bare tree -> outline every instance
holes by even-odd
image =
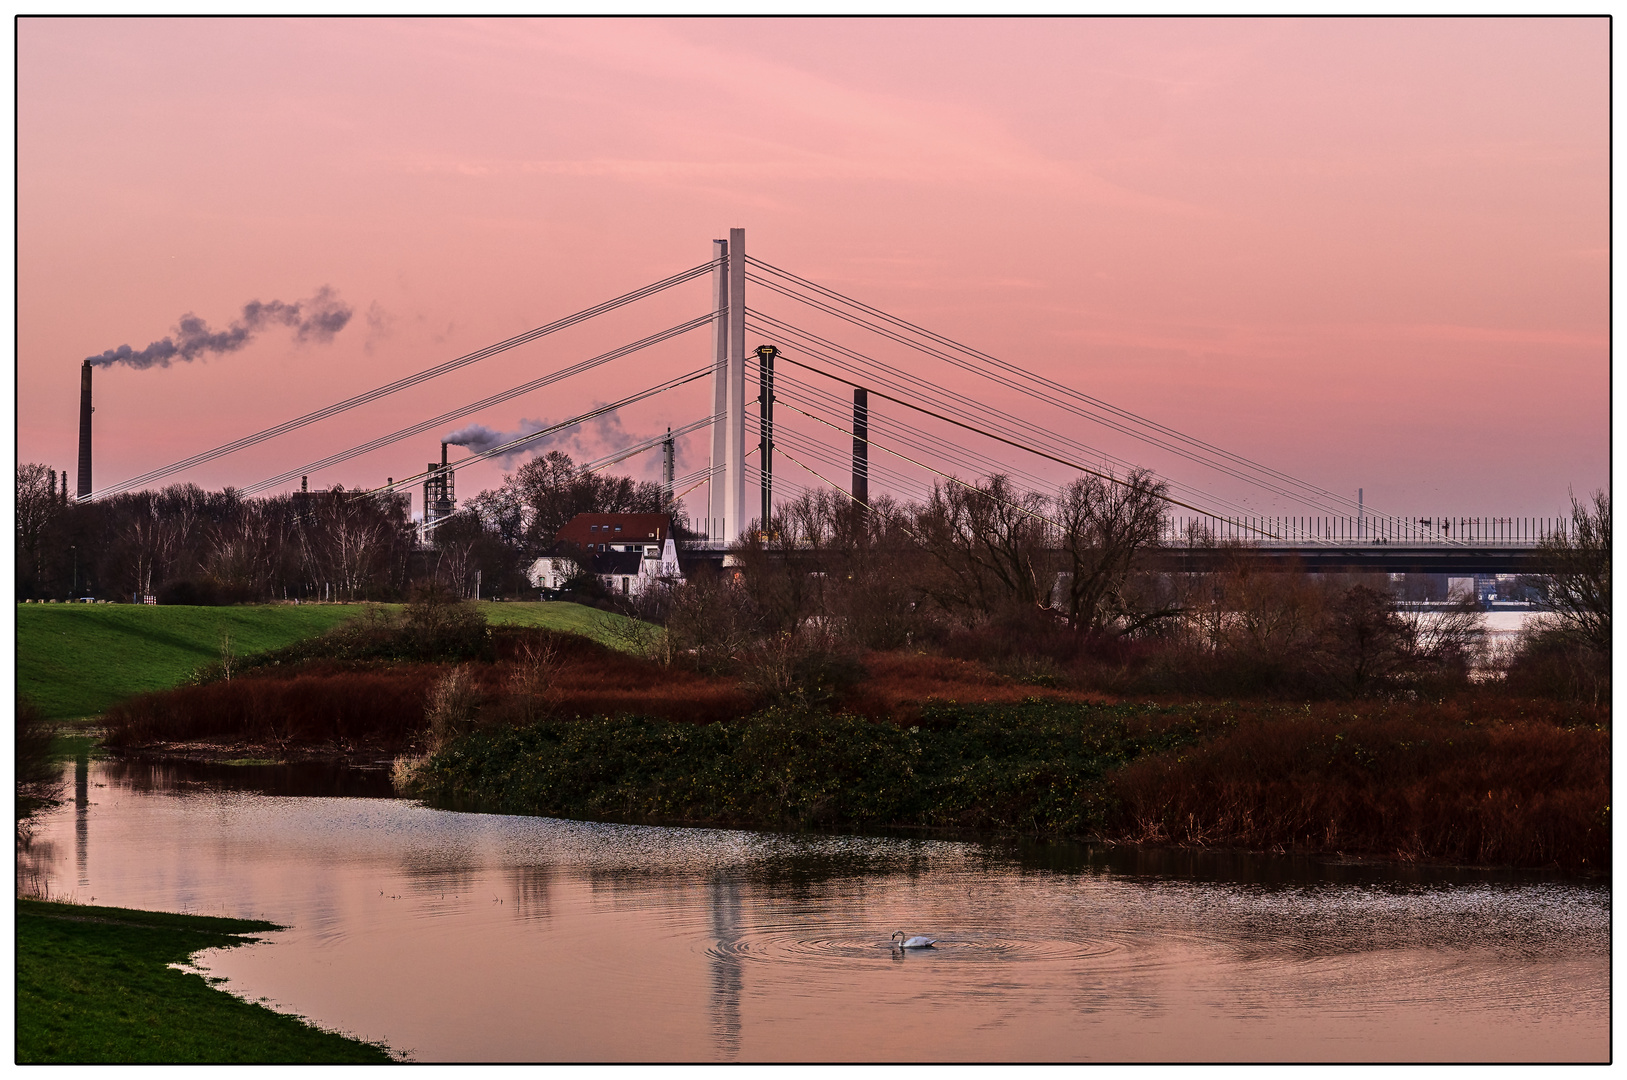
[[[1570,530],[1552,533],[1540,542],[1538,557],[1542,572],[1531,581],[1558,632],[1606,656],[1611,648],[1611,528],[1609,493],[1599,489],[1587,503],[1573,497]]]
[[[824,621],[828,614],[826,588],[831,545],[835,528],[835,492],[807,492],[780,507],[767,523],[757,522],[730,550],[742,572],[741,582],[769,631],[797,635],[809,620]]]
[[[1062,602],[1068,622],[1077,632],[1100,633],[1112,628],[1125,633],[1137,631],[1154,620],[1174,614],[1176,609],[1167,602],[1148,602],[1156,594],[1147,589],[1133,590],[1127,588],[1144,552],[1158,545],[1164,525],[1168,488],[1149,471],[1137,468],[1121,482],[1112,477],[1084,476],[1066,486],[1056,500],[1060,545]]]
[[[388,590],[392,550],[405,544],[408,527],[400,504],[337,488],[313,496],[311,510],[302,530],[302,546],[308,571],[318,581],[331,583],[334,595],[357,599],[374,592]]]
[[[1038,606],[1047,590],[1041,589],[1039,565],[1045,542],[1045,498],[1036,493],[1018,491],[1005,475],[995,474],[973,485],[957,481],[935,486],[929,501],[915,516],[912,530],[937,572],[923,581],[923,586],[942,607],[972,624],[1010,606]]]
[[[703,566],[692,572],[687,582],[672,588],[667,598],[667,636],[674,654],[687,654],[704,670],[720,671],[730,668],[762,635],[761,621],[745,588],[725,572],[721,574],[709,572]]]
[[[1413,669],[1417,651],[1415,627],[1397,612],[1393,596],[1372,587],[1357,583],[1333,598],[1322,625],[1314,658],[1334,690],[1354,696],[1370,693]]]
[[[514,474],[507,475],[497,492],[481,495],[481,515],[523,533],[529,554],[539,554],[552,549],[557,531],[578,513],[662,512],[668,510],[662,486],[652,482],[636,482],[629,477],[583,472],[566,453],[554,450],[521,466]]]
[[[16,510],[17,548],[19,578],[26,570],[30,583],[38,583],[44,576],[44,563],[49,533],[64,509],[61,501],[51,484],[51,471],[43,464],[27,463],[17,465]]]

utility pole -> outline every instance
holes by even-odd
[[[664,500],[668,510],[672,510],[674,491],[674,479],[675,463],[674,442],[669,424],[663,446],[663,466]]]
[[[756,349],[759,365],[759,396],[760,436],[759,445],[761,488],[761,520],[766,530],[772,511],[773,430],[773,395],[774,361],[779,349],[772,345],[763,345]]]
[[[724,541],[732,542],[744,532],[748,523],[745,517],[744,429],[745,307],[745,251],[744,228],[731,228],[728,242],[728,317],[726,457]]]
[[[727,390],[728,328],[727,312],[729,300],[728,279],[728,241],[720,239],[713,242],[714,266],[712,296],[715,314],[712,351],[713,373],[712,441],[709,461],[706,534],[714,539],[724,535],[727,444],[726,438],[728,401]]]
[[[852,474],[851,487],[853,499],[863,509],[868,510],[868,419],[867,390],[863,388],[853,388],[853,419]]]

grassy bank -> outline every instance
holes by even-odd
[[[201,976],[170,969],[201,949],[240,945],[277,926],[264,922],[19,900],[16,917],[16,1062],[26,1063],[383,1063],[392,1060],[382,1047],[346,1038],[211,988]]]
[[[1038,701],[980,706],[924,705],[911,727],[822,712],[771,710],[728,723],[697,725],[630,717],[565,720],[471,732],[452,741],[416,769],[407,790],[437,805],[494,812],[774,828],[927,827],[1019,834],[1487,865],[1554,866],[1581,873],[1609,868],[1609,735],[1603,710],[1547,704],[1276,704],[1115,705]]]
[[[220,659],[222,632],[229,637],[232,650],[239,655],[280,647],[323,632],[363,612],[370,605],[322,604],[204,607],[125,605],[20,605],[16,606],[17,690],[33,699],[48,719],[65,720],[98,715],[115,703],[139,693],[164,689],[182,682],[197,666]],[[495,603],[479,605],[491,623],[549,627],[616,643],[607,628],[623,617],[574,604],[556,603]]]

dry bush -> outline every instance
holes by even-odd
[[[584,637],[530,628],[500,627],[495,636],[498,670],[505,671],[522,660],[528,647],[552,650],[553,657],[547,703],[554,716],[583,716],[631,713],[686,722],[703,723],[747,714],[753,706],[753,699],[734,679],[715,677],[680,666],[668,666],[606,647]],[[495,685],[482,714],[484,722],[496,725],[525,723],[525,711],[506,685]]]
[[[1444,705],[1368,706],[1359,715],[1334,705],[1306,706],[1303,712],[1244,712],[1231,729],[1203,743],[1134,762],[1116,774],[1113,790],[1122,805],[1116,839],[1132,842],[1358,854],[1410,860],[1600,869],[1609,866],[1610,752],[1604,710],[1485,699]]]
[[[1586,638],[1570,632],[1544,617],[1530,623],[1504,661],[1502,671],[1504,691],[1512,695],[1528,695],[1556,700],[1605,704],[1610,702],[1611,680],[1611,653],[1594,648]]]
[[[845,692],[864,678],[864,668],[833,636],[817,628],[805,627],[800,633],[779,633],[748,654],[744,660],[740,686],[764,705],[828,706],[837,701]]]
[[[510,699],[517,703],[523,722],[529,723],[551,714],[558,704],[556,681],[562,660],[556,643],[550,638],[529,637],[520,643],[517,657],[511,663],[505,689]]]
[[[1037,700],[1044,701],[1104,703],[1111,699],[1099,693],[1049,687],[1016,681],[979,662],[917,652],[889,652],[864,654],[862,664],[866,677],[841,695],[843,710],[906,727],[918,721],[923,704],[937,703],[978,704],[1015,704]]]
[[[734,670],[741,656],[762,639],[761,619],[748,593],[728,576],[699,567],[686,583],[673,589],[669,597],[666,629],[674,655],[682,657],[702,671],[720,673]]]
[[[130,748],[154,743],[228,739],[263,743],[279,747],[336,743],[365,744],[389,747],[405,745],[423,726],[425,694],[442,669],[431,666],[406,666],[388,670],[338,670],[317,665],[295,672],[255,672],[224,681],[140,695],[113,707],[107,714],[108,746]]]
[[[425,700],[424,715],[427,724],[430,748],[438,750],[473,727],[481,702],[481,695],[468,667],[460,665],[446,672],[435,682]]]

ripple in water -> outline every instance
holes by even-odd
[[[728,941],[708,941],[702,951],[711,958],[767,964],[838,967],[855,963],[900,960],[942,961],[957,963],[998,962],[1067,962],[1097,959],[1125,950],[1125,944],[1111,940],[1064,941],[988,935],[965,935],[937,938],[933,947],[922,949],[899,949],[894,942],[874,936],[805,936],[806,928],[789,926],[767,930],[755,929],[748,934]]]

